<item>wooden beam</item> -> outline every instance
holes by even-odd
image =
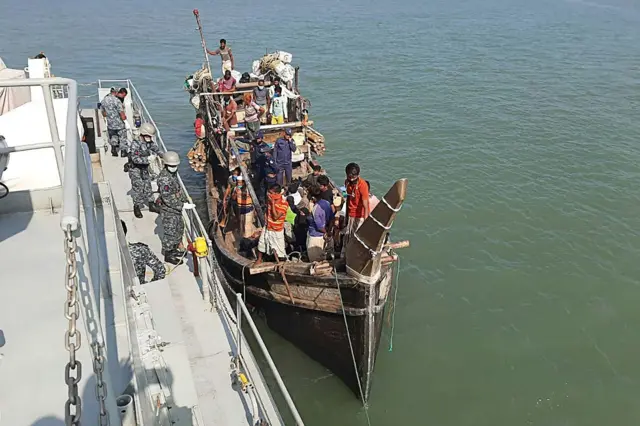
[[[268,272],[272,272],[277,270],[277,264],[276,264],[272,262],[266,262],[260,264],[256,266],[252,266],[248,269],[250,275],[254,275]]]
[[[383,249],[395,249],[406,248],[410,247],[410,241],[408,240],[402,240],[404,241],[400,241],[392,243],[386,244]]]
[[[277,130],[296,127],[302,127],[302,121],[295,121],[297,122],[292,122],[280,124],[272,125],[261,125],[259,129],[263,131],[270,130]],[[233,127],[230,129],[236,133],[246,132],[246,127]],[[307,125],[313,125],[313,121],[309,121]]]

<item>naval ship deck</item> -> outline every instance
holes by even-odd
[[[74,236],[78,243],[78,295],[80,310],[78,326],[83,341],[76,355],[84,370],[77,389],[82,402],[82,424],[98,424],[100,409],[96,396],[96,377],[92,367],[95,356],[91,343],[104,341],[107,367],[103,376],[108,390],[106,405],[112,425],[119,424],[123,412],[118,395],[127,394],[134,396],[136,425],[252,425],[264,420],[270,425],[284,424],[260,370],[237,323],[238,319],[225,296],[214,269],[212,255],[200,259],[200,277],[193,276],[193,259],[188,255],[184,264],[171,269],[165,279],[141,285],[135,275],[120,222],[124,220],[128,228],[127,241],[146,243],[160,258],[160,217],[144,209],[142,219],[134,218],[128,174],[122,172],[125,159],[103,154],[93,154],[93,170],[85,166],[85,155],[73,128],[77,119],[75,82],[70,79],[22,80],[22,85],[41,86],[45,89],[43,108],[51,113],[50,84],[69,85],[69,107],[66,130],[71,134],[65,144],[65,126],[51,127],[52,142],[35,144],[23,143],[15,137],[24,126],[17,109],[0,117],[0,134],[6,135],[10,148],[0,148],[0,153],[41,150],[55,151],[58,171],[64,166],[64,184],[48,188],[13,190],[0,203],[0,424],[34,426],[60,426],[65,424],[65,403],[68,397],[64,371],[70,356],[63,342],[68,323],[63,310],[66,298],[64,235],[60,225],[74,215],[78,223]],[[204,228],[194,212],[185,213],[187,238],[204,237]],[[133,85],[127,81],[130,91],[129,107],[140,108],[145,121],[153,122]],[[273,373],[298,425],[303,424],[274,366]],[[246,374],[250,384],[243,388],[234,379],[238,372]],[[240,355],[242,371],[233,371],[232,358]],[[104,145],[106,132],[97,135],[96,146]],[[21,84],[0,80],[0,87]],[[69,175],[74,157],[78,169]],[[157,140],[163,150],[164,145],[158,132]]]

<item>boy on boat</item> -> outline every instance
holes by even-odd
[[[275,255],[282,259],[286,258],[286,252],[284,234],[284,225],[289,205],[282,195],[282,186],[275,184],[269,187],[267,203],[266,225],[260,237],[258,245],[258,258],[255,265],[261,264],[264,254]]]
[[[282,87],[276,87],[273,98],[270,105],[271,123],[272,125],[281,124],[285,123],[288,118],[287,97],[282,96]]]
[[[313,172],[309,174],[302,182],[303,187],[307,188],[308,189],[318,185],[318,177],[321,176],[321,172],[322,168],[319,164],[314,164],[312,167]]]

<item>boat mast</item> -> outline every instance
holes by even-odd
[[[197,24],[201,39],[201,46],[202,44],[203,51],[208,72],[213,80],[213,76],[211,72],[210,62],[209,61],[209,57],[206,46],[206,42],[204,37],[198,9],[193,9],[193,13],[196,19]]]

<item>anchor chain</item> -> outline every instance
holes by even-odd
[[[106,408],[107,386],[103,379],[104,365],[105,367],[103,354],[104,345],[95,341],[92,345],[94,354],[93,365],[93,370],[96,376],[96,398],[100,407],[98,421],[100,426],[107,426],[110,424],[109,413]]]
[[[79,307],[77,295],[78,286],[76,253],[77,247],[70,225],[66,228],[64,241],[66,258],[66,267],[65,288],[67,292],[67,297],[64,306],[64,315],[68,322],[68,326],[65,335],[65,348],[69,353],[69,360],[65,367],[65,382],[68,388],[68,398],[65,404],[65,422],[66,426],[75,426],[80,425],[82,409],[81,399],[78,393],[78,384],[82,377],[82,365],[80,361],[76,359],[76,352],[81,346],[81,336],[80,332],[77,328],[77,320],[79,316]]]

